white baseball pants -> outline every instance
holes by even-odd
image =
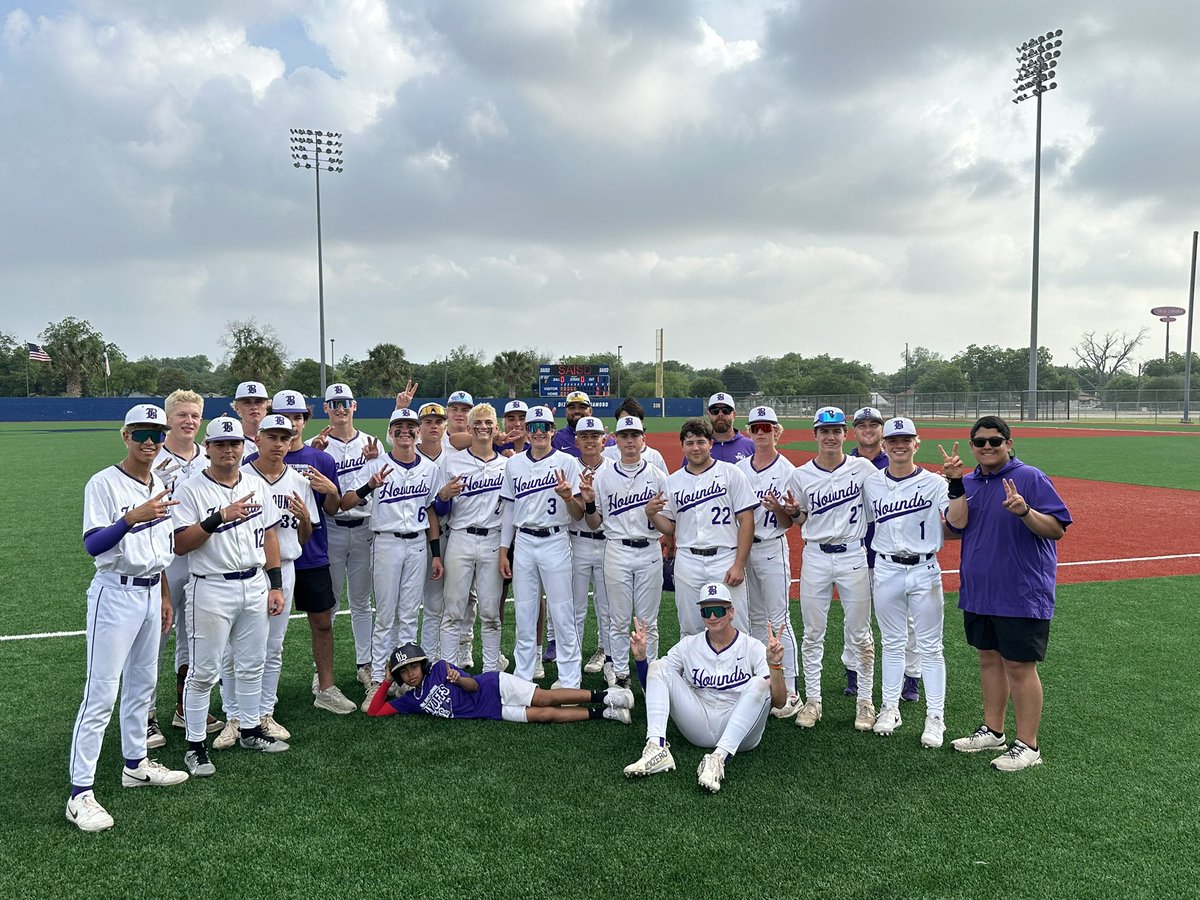
[[[609,539],[606,543],[604,562],[604,576],[609,616],[608,653],[612,658],[615,675],[621,677],[630,675],[630,635],[633,617],[646,621],[646,659],[651,662],[657,659],[659,643],[658,619],[663,587],[663,567],[661,550],[657,540],[651,540],[645,548],[627,547],[618,540]]]
[[[909,567],[878,556],[875,569],[875,610],[881,633],[882,651],[882,705],[898,706],[905,669],[905,650],[908,638],[908,622],[913,622],[922,667],[927,714],[943,716],[946,686],[946,666],[943,653],[944,598],[941,570],[936,558]]]
[[[807,544],[803,550],[800,586],[801,609],[804,625],[804,635],[801,648],[806,698],[821,701],[821,677],[825,637],[833,587],[837,588],[844,615],[844,640],[858,650],[852,669],[858,672],[858,700],[872,701],[873,691],[874,647],[871,629],[871,580],[864,548],[841,553],[826,553],[814,544]]]
[[[260,699],[260,716],[274,713],[282,665],[283,648],[294,598],[295,580],[294,560],[281,561],[282,585],[285,597],[285,610],[280,616],[268,616],[268,630]],[[244,722],[238,703],[237,673],[231,646],[225,654],[221,682],[222,707],[227,720],[234,717]]]
[[[436,581],[432,580],[432,569],[433,557],[427,553],[425,579],[423,587],[421,626],[419,643],[432,660],[444,658],[453,662],[458,658],[458,646],[452,647],[442,639],[442,626],[444,615],[444,579]],[[444,530],[439,537],[439,547],[444,566],[448,535]]]
[[[598,646],[608,655],[609,615],[609,605],[604,576],[604,560],[607,541],[581,537],[572,535],[571,539],[572,553],[572,578],[576,631],[581,644],[585,633],[588,604],[589,585],[593,588],[593,603],[596,617]]]
[[[472,585],[477,593],[479,615],[482,621],[482,672],[499,670],[503,599],[503,583],[498,566],[500,531],[499,527],[490,529],[488,535],[476,535],[461,529],[452,529],[448,537],[443,561],[445,570],[444,611],[441,628],[441,643],[446,649],[457,648],[457,661],[465,660],[461,648],[465,638],[469,647],[474,616],[469,610]]]
[[[723,696],[721,692],[708,689],[697,690],[685,680],[679,672],[668,668],[662,660],[657,660],[649,666],[645,696],[648,740],[665,738],[668,717],[673,721],[687,740],[697,747],[723,749],[730,757],[740,750],[750,750],[758,745],[764,732],[771,704],[769,682],[764,679],[755,679],[740,692],[735,703],[711,702],[706,698]]]
[[[736,559],[736,551],[732,548],[720,548],[715,556],[697,556],[684,548],[678,548],[675,565],[676,594],[675,598],[681,638],[703,631],[703,624],[698,605],[703,585],[712,582],[723,583],[727,572]],[[744,580],[741,585],[728,587],[733,601],[735,626],[742,631],[749,631],[749,615],[746,584]]]
[[[536,630],[542,588],[546,594],[548,612],[556,624],[557,664],[561,688],[578,688],[581,682],[581,647],[575,621],[572,584],[571,544],[567,530],[544,537],[535,537],[518,530],[513,563],[513,584],[516,616],[515,675],[526,680],[532,680],[537,662]]]
[[[911,616],[908,622],[904,672],[905,676],[920,679],[922,674],[921,658],[917,648],[917,643],[915,629]],[[855,670],[858,663],[858,651],[847,638],[844,642],[841,660],[844,667],[849,670]],[[872,569],[872,585],[874,585],[874,575]]]
[[[427,534],[423,529],[414,538],[400,538],[389,532],[377,532],[374,540],[372,564],[376,612],[372,643],[372,680],[383,682],[388,656],[397,646],[416,640],[418,616],[427,575]]]
[[[336,520],[328,519],[328,552],[330,563],[330,573],[334,594],[340,604],[344,583],[355,646],[356,665],[370,664],[373,624],[372,595],[373,584],[371,563],[374,533],[369,526],[369,520],[360,520],[363,524],[353,527],[338,524]]]
[[[175,635],[174,662],[174,672],[178,672],[181,667],[188,664],[188,647],[185,608],[187,591],[189,583],[188,561],[186,556],[176,556],[164,572],[163,577],[167,579],[171,597]],[[166,651],[168,632],[163,631],[160,637],[160,651]]]
[[[798,645],[790,613],[788,596],[791,582],[789,549],[785,535],[777,538],[753,544],[746,569],[746,581],[750,634],[765,644],[768,640],[768,623],[777,630],[784,627],[781,641],[784,647],[783,674],[790,691],[795,686],[798,673],[797,658]]]

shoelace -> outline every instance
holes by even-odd
[[[1020,742],[1016,742],[1005,752],[1004,756],[1015,759],[1022,755],[1026,751],[1030,749],[1027,746]]]

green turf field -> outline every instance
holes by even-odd
[[[11,897],[174,895],[277,897],[301,896],[530,897],[686,896],[691,897],[903,896],[1178,897],[1193,895],[1198,787],[1189,730],[1178,726],[1194,709],[1187,669],[1200,629],[1194,609],[1200,577],[1063,586],[1044,678],[1047,704],[1041,735],[1046,765],[1014,776],[992,772],[984,759],[918,748],[923,706],[904,704],[905,724],[891,740],[852,731],[853,700],[841,696],[839,613],[835,604],[826,655],[825,718],[811,733],[772,719],[761,748],[730,761],[722,793],[706,796],[695,783],[700,752],[671,732],[679,771],[631,783],[620,774],[644,743],[641,695],[632,728],[605,721],[559,726],[335,717],[311,707],[307,625],[298,619],[289,630],[277,716],[296,735],[292,752],[267,758],[235,750],[213,754],[218,776],[163,790],[122,790],[117,722],[110,724],[96,788],[118,825],[107,834],[82,835],[63,820],[70,732],[82,692],[85,642],[81,636],[0,642],[0,753],[5,816],[0,824],[0,892]],[[0,635],[82,629],[91,564],[80,542],[81,492],[87,477],[122,454],[113,426],[92,432],[0,426],[0,474],[11,487],[0,501],[4,540],[0,577],[9,590],[0,608]],[[948,738],[972,731],[980,718],[975,667],[952,596],[947,599]],[[339,684],[357,699],[348,617],[336,625]],[[173,730],[159,758],[178,767],[184,748],[181,731]],[[162,680],[158,708],[167,722],[175,688],[169,675]],[[661,617],[664,647],[677,634],[669,594]],[[1150,469],[1143,451],[1109,466]],[[511,657],[513,610],[509,606],[503,644]]]

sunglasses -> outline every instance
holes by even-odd
[[[543,422],[534,422],[526,424],[526,430],[530,433],[537,434],[550,432],[550,424]]]
[[[769,433],[773,431],[773,425],[768,422],[760,422],[750,425],[750,429],[751,433]]]
[[[1001,436],[993,436],[989,437],[977,437],[971,439],[971,444],[977,448],[982,448],[986,446],[997,448],[1001,446],[1005,443],[1006,439]]]
[[[334,400],[327,401],[328,406],[335,409],[349,409],[352,401],[345,399],[336,399]]]
[[[708,412],[715,415],[730,415],[734,413],[734,409],[732,407],[724,406],[709,407]]]
[[[700,613],[703,619],[716,618],[721,618],[725,616],[730,608],[723,606],[708,606],[700,608]]]
[[[148,439],[159,445],[164,442],[166,433],[163,429],[136,429],[130,431],[130,437],[135,443],[142,444]]]

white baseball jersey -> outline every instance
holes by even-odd
[[[609,539],[649,540],[657,541],[659,534],[647,518],[644,507],[667,488],[667,475],[644,458],[631,473],[619,461],[607,467],[595,477],[594,486],[597,495],[596,504],[602,516],[602,527]]]
[[[360,471],[358,485],[364,484],[375,474],[387,466],[393,468],[385,482],[370,494],[371,528],[377,532],[410,533],[425,530],[429,525],[427,510],[432,504],[443,483],[440,466],[417,452],[413,463],[402,463],[389,453],[366,463]]]
[[[166,487],[171,490],[188,478],[204,469],[208,463],[207,455],[199,444],[195,445],[197,451],[191,460],[185,460],[174,453],[164,444],[160,449],[153,464],[154,471],[161,479]]]
[[[162,572],[174,559],[173,525],[170,515],[156,520],[132,526],[116,545],[93,559],[98,571],[137,577],[147,577]],[[165,489],[162,480],[152,471],[149,485],[126,473],[119,465],[111,465],[90,478],[84,490],[83,535],[112,525],[129,510],[145,503]]]
[[[367,445],[373,438],[369,435],[357,430],[349,440],[343,441],[332,434],[326,435],[328,443],[325,450],[334,460],[337,466],[338,483],[343,486],[349,483],[360,484],[358,474],[366,463],[365,453]],[[347,511],[339,511],[334,518],[345,521],[368,518],[370,502],[369,498],[363,500],[355,507]],[[312,440],[306,442],[311,446]]]
[[[676,523],[675,539],[679,548],[736,548],[738,541],[737,514],[760,506],[742,472],[732,464],[714,460],[701,474],[692,474],[685,465],[667,478],[667,500],[662,514]]]
[[[834,470],[828,471],[818,466],[814,458],[795,469],[790,478],[790,487],[802,511],[809,515],[801,528],[805,541],[834,544],[864,539],[866,533],[867,523],[862,496],[862,483],[877,471],[873,462],[859,457],[846,456]]]
[[[449,519],[449,527],[459,529],[470,527],[483,528],[499,527],[500,521],[501,499],[500,491],[503,484],[508,458],[498,453],[489,461],[476,457],[470,449],[448,455],[445,467],[445,479],[447,483],[457,477],[462,478],[463,492],[453,499]]]
[[[573,495],[578,495],[581,469],[578,459],[560,451],[552,451],[538,461],[527,451],[508,458],[501,494],[502,498],[513,502],[513,522],[517,528],[537,528],[566,527],[573,521],[565,504],[555,491],[559,470],[564,473]]]
[[[878,470],[864,482],[863,490],[868,516],[876,525],[871,548],[878,554],[909,556],[936,553],[944,544],[942,518],[949,506],[948,486],[944,477],[919,467],[910,475],[900,479],[895,478],[886,470]]]
[[[418,455],[423,457],[438,466],[444,474],[446,464],[449,458],[458,451],[450,445],[449,445],[444,438],[442,448],[437,456],[432,456],[428,454],[418,445],[415,449]]]
[[[671,648],[664,660],[666,668],[678,671],[690,687],[704,693],[705,702],[719,708],[732,707],[746,688],[756,679],[770,678],[764,643],[739,630],[732,644],[718,653],[709,644],[706,631],[683,638]]]
[[[754,468],[753,457],[739,460],[735,465],[745,475],[754,494],[760,499],[766,495],[773,493],[781,499],[790,489],[790,479],[795,466],[781,454],[777,454],[774,460],[760,471]],[[786,519],[786,513],[782,524],[777,514],[761,506],[755,516],[755,536],[763,541],[778,538],[785,533],[789,524]]]
[[[279,513],[279,523],[276,531],[281,561],[293,561],[301,556],[302,550],[298,535],[299,519],[290,513],[289,504],[293,491],[305,502],[309,516],[315,527],[319,521],[319,512],[310,483],[292,467],[285,465],[281,476],[273,481],[254,467],[253,463],[247,463],[242,466],[241,472],[260,477],[270,487],[270,495]]]
[[[664,475],[669,474],[669,470],[664,458],[660,452],[649,446],[644,446],[641,456],[642,461],[647,462],[661,470]],[[603,448],[602,455],[616,462],[620,461],[620,449],[615,445],[608,445]]]
[[[251,457],[259,452],[257,444],[253,437],[243,436],[243,463]]]
[[[174,495],[179,502],[176,529],[180,530],[202,521],[213,513],[252,493],[252,502],[261,504],[260,509],[243,519],[223,524],[202,544],[188,554],[190,574],[206,576],[241,571],[266,564],[264,546],[266,531],[279,523],[279,511],[271,499],[272,491],[269,485],[256,474],[239,471],[239,481],[230,488],[215,481],[206,468],[179,486]]]

